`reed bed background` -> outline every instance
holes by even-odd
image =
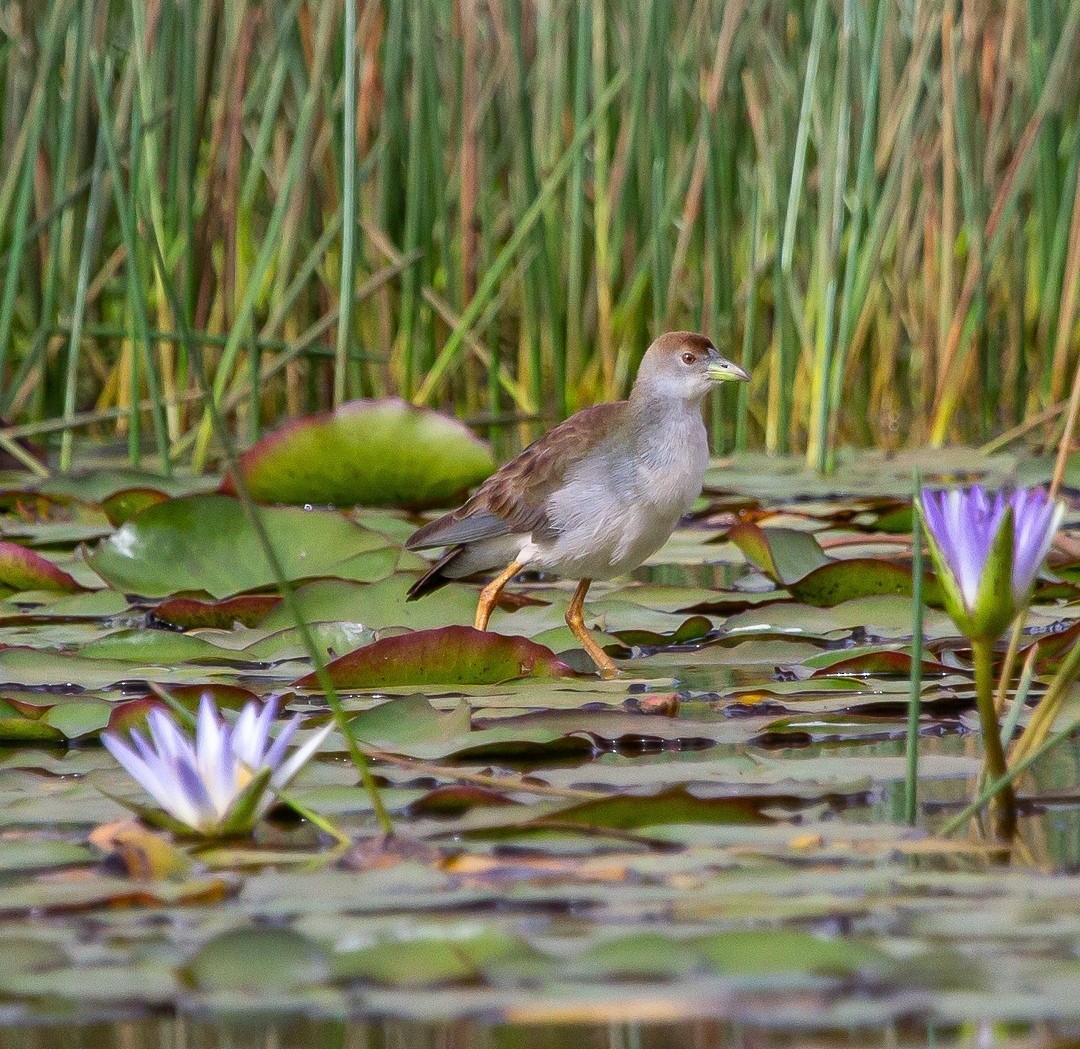
[[[843,444],[886,447],[1025,436],[1053,443],[1080,352],[1080,76],[1080,4],[1070,0],[478,0],[6,0],[0,3],[0,350],[0,444],[28,434],[59,441],[59,467],[72,466],[75,433],[127,441],[131,461],[201,467],[215,455],[209,413],[178,333],[189,327],[211,366],[212,395],[246,442],[278,418],[385,393],[455,410],[511,446],[583,404],[624,394],[651,335],[668,328],[700,328],[753,372],[752,384],[714,399],[712,433],[717,451],[754,447],[801,452],[823,469]],[[162,247],[170,289],[153,263],[154,238]]]

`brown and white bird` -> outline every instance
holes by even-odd
[[[475,620],[476,629],[484,630],[503,587],[523,569],[544,571],[580,581],[566,612],[567,624],[605,677],[617,674],[616,666],[586,629],[582,602],[593,579],[606,580],[634,569],[661,547],[700,493],[710,454],[700,406],[708,392],[721,381],[749,379],[743,370],[722,356],[707,337],[691,332],[668,332],[655,340],[644,355],[629,399],[583,409],[543,436],[490,477],[465,504],[417,530],[406,543],[408,549],[448,548],[444,555],[409,589],[408,600],[419,598],[455,579],[498,568],[502,570],[481,592]]]

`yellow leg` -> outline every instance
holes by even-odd
[[[584,624],[583,607],[585,596],[591,584],[591,579],[581,579],[568,606],[565,619],[569,627],[598,668],[602,678],[610,678],[618,675],[618,668],[592,636]]]
[[[516,561],[510,564],[503,572],[482,589],[477,608],[474,625],[477,630],[486,630],[492,612],[505,585],[524,567]]]

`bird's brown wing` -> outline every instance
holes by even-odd
[[[602,438],[616,428],[627,402],[616,402],[583,409],[536,441],[490,477],[465,504],[418,530],[406,543],[407,548],[415,549],[462,544],[509,534],[530,533],[541,539],[554,537],[545,511],[550,496],[560,488],[568,471],[582,459]]]

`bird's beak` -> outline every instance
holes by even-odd
[[[748,373],[737,365],[716,353],[710,353],[707,371],[709,378],[716,382],[731,381],[749,381],[750,377]]]

